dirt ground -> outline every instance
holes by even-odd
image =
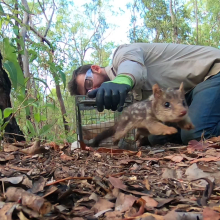
[[[154,220],[220,220],[220,137],[198,142],[194,140],[190,142],[188,146],[178,146],[170,145],[153,147],[143,147],[137,151],[132,151],[117,149],[98,148],[98,150],[90,151],[79,149],[72,150],[69,144],[58,145],[54,143],[43,143],[37,141],[29,145],[25,143],[9,144],[5,143],[0,154],[1,189],[0,194],[0,220],[20,219],[21,220],[34,219],[57,220],[78,220],[87,219],[91,220],[100,219],[108,220],[131,219]]]

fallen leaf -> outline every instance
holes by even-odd
[[[13,145],[5,143],[3,147],[5,153],[6,152],[14,152],[18,150],[19,150],[19,148]]]
[[[95,211],[95,214],[101,211],[112,208],[116,205],[114,203],[110,202],[109,201],[105,199],[99,198],[95,205],[90,209]]]
[[[105,216],[104,220],[122,220],[122,213],[119,211],[112,211],[114,212],[109,212],[105,213]]]
[[[198,220],[202,219],[202,215],[201,213],[185,212],[175,212],[174,210],[169,212],[164,216],[164,220]]]
[[[142,154],[142,152],[141,151],[137,151],[139,152],[135,155],[140,158]]]
[[[16,202],[21,201],[22,206],[26,206],[38,212],[43,215],[49,212],[50,212],[51,208],[52,207],[50,203],[41,197],[37,196],[22,189],[21,188],[9,187],[6,192],[5,194],[6,196],[8,201],[11,201]]]
[[[174,198],[166,198],[168,199],[164,198],[155,198],[155,199],[158,203],[157,208],[160,208],[164,206],[164,205],[169,203],[173,201],[174,200],[176,199]]]
[[[37,181],[34,181],[33,186],[31,190],[32,193],[36,193],[44,190],[45,184],[46,186],[47,179],[45,179],[45,178],[41,176]]]
[[[51,143],[47,144],[48,145],[53,149],[56,151],[59,151],[60,149],[59,145],[54,142],[49,142]]]
[[[190,164],[196,163],[202,161],[208,162],[213,161],[220,161],[220,157],[208,157],[206,158],[201,158],[191,161],[190,160]]]
[[[194,140],[190,140],[192,141],[189,141],[187,149],[188,152],[191,153],[195,151],[203,151],[208,148],[209,144],[203,141],[197,142],[199,141]]]
[[[40,146],[40,140],[36,141],[35,141],[32,146],[25,149],[21,149],[20,152],[31,155],[43,153],[45,153],[49,151],[44,147],[46,146]]]
[[[23,178],[23,176],[19,176],[17,177],[13,177],[5,178],[1,178],[0,181],[9,182],[13,184],[20,184],[18,183],[22,182]]]
[[[150,185],[148,179],[144,179],[143,183],[148,191],[149,189],[150,191]]]
[[[158,202],[154,200],[155,199],[148,197],[150,196],[142,196],[141,198],[145,200],[146,202],[145,206],[150,207],[157,207],[158,203]]]
[[[130,163],[139,163],[140,164],[144,162],[141,160],[127,159],[124,160],[120,160],[117,164],[119,165],[124,164],[126,165]]]
[[[171,178],[174,179],[180,179],[182,178],[182,174],[181,170],[177,170],[166,168],[165,169],[162,175],[162,178],[167,179]]]
[[[187,175],[187,179],[190,180],[198,179],[204,177],[210,177],[210,173],[207,173],[200,169],[198,167],[196,163],[193,164],[189,167],[186,169],[185,174]]]
[[[179,155],[174,156],[176,155],[171,155],[169,156],[165,156],[164,159],[169,159],[175,162],[177,162],[177,163],[182,161],[183,159],[183,157]]]
[[[137,199],[137,197],[130,195],[126,195],[123,193],[119,193],[119,194],[116,201],[115,206],[115,211],[119,211],[124,212],[128,210],[129,210],[130,206],[131,208],[132,206]]]
[[[23,213],[23,212],[20,211],[18,214],[19,219],[22,220],[30,220],[28,219],[27,219]]]
[[[14,210],[16,206],[16,204],[14,203],[5,203],[5,206],[4,204],[3,208],[0,209],[0,219],[3,220],[12,220],[12,215]]]
[[[62,153],[60,157],[63,161],[70,161],[74,159],[74,158],[63,153]]]
[[[115,188],[121,189],[125,189],[128,187],[125,185],[123,184],[125,183],[121,182],[123,181],[117,178],[111,177],[111,176],[108,178],[110,182]]]
[[[216,137],[212,137],[209,139],[207,140],[209,141],[216,142],[220,142],[220,136]]]
[[[203,220],[219,220],[220,216],[220,214],[217,212],[207,207],[203,209]]]

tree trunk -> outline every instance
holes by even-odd
[[[66,112],[66,111],[63,100],[60,88],[60,86],[58,83],[56,86],[56,92],[58,100],[60,104],[62,116],[63,118],[64,128],[66,132],[69,132],[70,130],[68,124],[68,123],[65,118]]]
[[[170,0],[170,4],[169,8],[170,6],[171,21],[173,30],[173,34],[172,39],[173,43],[178,43],[178,29],[177,25],[176,18],[173,11],[173,2],[174,1]]]
[[[196,25],[196,45],[198,45],[198,9],[197,0],[195,0],[195,11]]]
[[[11,89],[11,82],[9,78],[7,73],[5,71],[2,66],[2,56],[0,52],[0,94],[0,108],[2,111],[2,113],[5,108],[11,107],[10,95]],[[17,124],[16,119],[10,115],[8,118],[6,118],[4,122],[6,122],[11,118],[10,122],[7,125],[5,129],[5,138],[7,142],[22,141],[26,140],[25,139],[23,136],[23,132],[22,132]]]

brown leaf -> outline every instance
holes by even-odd
[[[137,197],[130,195],[126,195],[123,193],[119,193],[119,194],[116,201],[115,206],[115,210],[117,211],[124,212],[128,210],[129,210],[130,206],[131,208],[132,206],[137,199]]]
[[[209,141],[216,142],[220,142],[220,136],[216,137],[213,137],[207,140]]]
[[[204,207],[203,214],[203,220],[219,220],[220,216],[220,214],[217,212],[207,207],[205,209]]]
[[[14,152],[18,150],[19,150],[19,148],[11,144],[6,143],[3,145],[4,151],[5,152]]]
[[[166,198],[168,199],[164,198],[157,198],[155,199],[158,203],[157,208],[160,208],[166,204],[167,204],[173,201],[174,200],[176,199],[172,198]]]
[[[59,145],[54,142],[50,142],[50,143],[46,145],[48,145],[56,151],[59,151],[60,149]]]
[[[136,155],[137,157],[141,157],[142,153],[143,152],[139,151],[138,152]]]
[[[109,212],[105,213],[105,217],[104,220],[122,220],[123,218],[122,217],[122,213],[119,211],[112,211],[114,212]]]
[[[36,193],[44,190],[44,187],[47,181],[47,179],[45,179],[45,178],[41,176],[38,180],[33,183],[33,186],[31,190],[32,193]]]
[[[118,161],[117,165],[118,164],[119,165],[124,164],[128,165],[127,164],[134,162],[132,163],[139,163],[140,164],[144,162],[141,160],[127,159],[123,160]]]
[[[115,204],[111,202],[109,202],[109,201],[105,199],[99,198],[95,205],[90,209],[95,211],[95,213],[97,213],[104,210],[108,209],[113,208]]]
[[[187,175],[187,179],[190,180],[192,180],[204,177],[210,177],[210,173],[207,173],[200,169],[198,167],[196,163],[193,164],[189,167],[186,169],[185,174]]]
[[[200,219],[198,220],[202,219],[202,215],[201,213],[185,212],[175,212],[174,210],[169,212],[164,216],[164,220],[195,220]]]
[[[23,178],[23,176],[18,176],[16,177],[2,178],[1,177],[0,181],[9,182],[13,184],[20,184],[18,183],[22,182]]]
[[[21,149],[20,152],[30,155],[31,155],[37,154],[44,153],[48,152],[47,148],[46,150],[44,146],[40,146],[40,140],[37,141],[35,141],[32,146],[25,149]]]
[[[50,212],[51,208],[52,207],[50,203],[44,199],[31,193],[27,192],[21,188],[9,187],[6,192],[5,194],[6,196],[8,201],[11,201],[16,202],[21,201],[21,204],[30,208],[33,210],[38,212],[43,215],[49,212]]]
[[[201,141],[199,142],[195,140],[190,140],[192,141],[189,141],[187,149],[188,152],[191,153],[197,150],[198,151],[203,151],[208,148],[209,144],[206,142]]]
[[[125,185],[123,184],[125,183],[121,182],[123,181],[117,178],[111,177],[111,176],[108,178],[110,182],[115,188],[121,189],[125,189],[128,187]]]
[[[149,220],[147,219],[152,220],[164,220],[164,217],[162,216],[150,213],[143,213],[145,214],[136,217],[130,218],[126,218],[129,219],[136,219],[140,220],[142,219],[145,220],[143,219]],[[153,218],[150,218],[151,217]]]
[[[190,160],[190,164],[196,163],[202,161],[208,162],[213,161],[220,161],[220,157],[208,157],[206,158],[201,158],[191,161]]]
[[[148,191],[149,189],[150,191],[150,185],[148,179],[144,179],[143,183]]]
[[[144,206],[151,207],[157,207],[158,203],[158,202],[154,200],[155,199],[148,197],[150,196],[141,196],[143,197],[140,197],[146,201],[146,205]]]
[[[175,162],[177,162],[177,163],[182,161],[183,159],[183,157],[179,155],[174,156],[176,155],[171,155],[169,156],[165,156],[164,159],[169,159]]]
[[[69,161],[74,159],[74,158],[63,153],[62,153],[60,157],[63,161]]]
[[[23,213],[23,212],[20,211],[18,214],[19,219],[22,220],[30,220],[28,219],[27,219]]]
[[[16,206],[16,204],[14,203],[7,203],[3,206],[4,207],[0,209],[0,219],[3,220],[12,220],[12,214]]]
[[[182,175],[181,170],[177,170],[166,168],[165,169],[162,175],[162,178],[167,179],[171,178],[174,179],[181,179],[182,177]]]

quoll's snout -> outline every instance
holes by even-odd
[[[184,110],[180,112],[179,116],[181,117],[187,114],[187,110]]]

